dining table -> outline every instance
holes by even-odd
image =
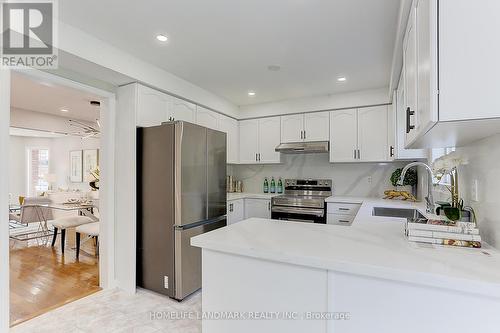
[[[54,229],[49,226],[49,220],[45,213],[48,209],[69,212],[74,211],[81,215],[86,216],[96,222],[100,220],[94,215],[94,210],[98,208],[98,204],[91,202],[67,202],[63,203],[53,203],[34,205],[29,205],[34,208],[39,219],[37,230],[33,230],[22,233],[15,233],[9,237],[14,240],[27,241],[37,239],[42,239],[46,244],[52,235],[53,237]],[[21,211],[22,206],[17,207],[13,206],[9,206],[9,211],[12,213]]]

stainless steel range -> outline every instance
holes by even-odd
[[[326,206],[325,199],[332,195],[332,180],[295,179],[286,179],[285,182],[284,194],[273,198],[272,199],[271,217],[275,219],[302,222],[319,223],[326,224]]]

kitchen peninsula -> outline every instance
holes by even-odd
[[[361,206],[351,226],[327,225],[252,218],[192,239],[191,244],[203,249],[203,311],[212,313],[227,312],[250,313],[254,311],[276,313],[274,320],[247,319],[243,320],[203,320],[203,333],[248,332],[401,332],[403,326],[405,332],[447,332],[447,324],[453,322],[464,331],[497,332],[500,322],[500,253],[486,245],[479,249],[472,249],[430,246],[408,242],[404,235],[404,219],[372,216],[373,207],[415,208],[425,212],[423,204],[375,199],[358,198]],[[336,202],[343,199],[335,197]]]

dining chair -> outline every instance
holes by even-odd
[[[89,217],[85,216],[75,215],[76,216],[71,216],[59,218],[52,221],[52,225],[54,228],[54,233],[52,242],[52,246],[54,248],[57,237],[59,230],[61,231],[61,250],[63,255],[65,251],[65,242],[66,230],[70,228],[76,228],[86,224],[92,223],[95,221]]]
[[[98,222],[94,222],[92,223],[91,223],[79,226],[75,229],[76,233],[76,256],[77,260],[79,258],[81,239],[81,234],[85,234],[90,237],[95,239],[96,243],[96,256],[99,255],[99,235],[100,223]]]

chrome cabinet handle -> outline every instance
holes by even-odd
[[[390,149],[390,157],[393,157],[394,155],[394,148],[391,144]]]
[[[357,159],[356,149],[354,149],[354,159]]]
[[[358,159],[362,159],[360,157],[360,149],[357,150]]]
[[[349,221],[347,220],[339,220],[339,222],[345,223],[349,223]]]
[[[340,211],[347,211],[350,209],[346,208],[339,208]]]
[[[306,139],[306,131],[304,129],[304,139]]]

